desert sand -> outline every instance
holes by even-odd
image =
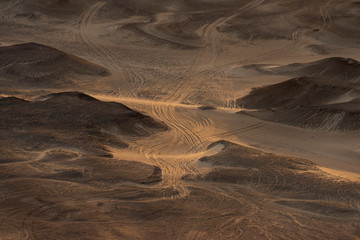
[[[127,239],[203,239],[360,239],[360,2],[352,0],[337,1],[329,0],[227,0],[158,0],[0,0],[0,173],[0,239]]]

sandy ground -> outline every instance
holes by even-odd
[[[0,97],[19,97],[0,101],[1,120],[0,198],[0,239],[360,239],[360,183],[360,129],[307,127],[264,117],[262,111],[270,111],[283,105],[243,108],[238,99],[251,99],[246,103],[255,105],[249,93],[252,88],[272,85],[296,78],[321,78],[321,82],[342,89],[322,92],[335,95],[306,102],[304,108],[334,104],[343,110],[358,113],[360,41],[360,3],[348,0],[339,2],[328,0],[296,1],[274,0],[220,1],[214,0],[134,1],[98,0],[84,1],[1,0],[0,5],[0,31],[4,33],[0,37]],[[69,91],[83,92],[102,101],[94,105],[62,98],[57,102],[42,97],[52,93]],[[119,110],[108,102],[122,103],[134,110],[135,118],[115,117]],[[283,94],[270,87],[271,101],[283,101]],[[334,65],[328,60],[334,57],[353,60]],[[285,107],[295,107],[300,101],[285,99],[292,104]],[[33,108],[24,107],[21,99],[25,99]],[[37,43],[23,46],[14,44]]]

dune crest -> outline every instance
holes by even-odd
[[[158,240],[228,240],[310,239],[319,240],[360,239],[360,4],[357,0],[110,0],[0,0],[0,127],[0,239],[55,240],[83,239],[90,240]]]

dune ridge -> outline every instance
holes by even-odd
[[[59,240],[78,239],[171,240],[176,239],[193,240],[312,239],[319,240],[360,239],[360,133],[360,78],[360,17],[360,3],[355,0],[226,0],[0,0],[0,132],[0,239]]]

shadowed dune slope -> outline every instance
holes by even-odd
[[[360,89],[358,83],[360,71],[360,65],[358,61],[352,59],[336,58],[329,58],[324,60],[303,64],[292,64],[266,70],[268,73],[277,75],[308,76],[288,80],[277,84],[254,88],[248,95],[236,100],[237,106],[248,109],[259,109],[256,111],[241,111],[264,120],[288,124],[300,127],[321,129],[326,131],[339,130],[356,130],[360,129],[360,125],[358,120],[360,115],[359,109]],[[263,71],[260,67],[258,70]]]
[[[76,149],[98,155],[109,155],[105,146],[112,146],[118,148],[122,148],[128,145],[123,141],[129,136],[135,137],[148,136],[153,133],[166,130],[168,128],[162,123],[158,122],[151,118],[133,110],[119,103],[109,102],[103,102],[82,93],[76,92],[65,92],[53,94],[40,98],[40,100],[31,102],[15,98],[6,98],[0,99],[0,113],[1,123],[0,132],[3,137],[1,151],[5,152],[8,146],[18,150],[3,155],[2,162],[13,161],[21,161],[25,159],[26,151],[43,151],[50,148],[65,148]],[[20,157],[24,154],[24,158]]]
[[[244,108],[253,109],[258,109],[254,111],[245,110],[240,112],[268,121],[283,123],[305,128],[312,128],[327,131],[341,130],[345,131],[356,130],[360,130],[360,124],[359,120],[360,114],[360,106],[359,102],[360,96],[360,90],[356,87],[351,87],[347,84],[335,84],[326,79],[306,78],[301,78],[297,79],[293,79],[277,84],[253,89],[249,94],[237,100],[237,105]]]
[[[360,130],[360,124],[359,120],[360,116],[360,111],[349,111],[341,108],[345,105],[343,104],[339,105],[332,105],[321,107],[303,107],[287,108],[271,110],[245,111],[238,113],[244,113],[258,118],[264,120],[273,122],[282,123],[298,127],[316,129],[322,131],[355,131]],[[359,108],[357,104],[357,109]]]
[[[351,86],[344,84],[337,84],[327,79],[322,79],[310,77],[303,77],[301,78],[292,79],[278,84],[256,88],[255,88],[247,95],[237,100],[237,105],[244,108],[258,109],[287,107],[292,106],[317,106],[326,104],[337,99],[346,93],[355,90]]]
[[[44,185],[59,184],[59,188],[51,190],[63,196],[68,190],[70,195],[75,196],[68,187],[72,186],[87,193],[92,189],[97,192],[121,187],[126,193],[122,194],[122,198],[135,198],[163,194],[156,191],[145,191],[140,185],[158,183],[162,178],[162,170],[155,166],[143,163],[116,158],[109,151],[109,147],[119,149],[125,148],[129,145],[125,141],[147,136],[168,129],[163,123],[158,122],[119,103],[100,101],[88,95],[78,92],[63,92],[42,97],[34,101],[28,101],[13,97],[4,98],[0,99],[0,178],[5,179],[13,194],[21,184],[25,184],[30,193],[36,199],[41,199]],[[17,202],[18,206],[26,206],[26,200],[22,203]],[[130,185],[135,183],[140,184],[137,188]],[[77,196],[82,195],[78,191]]]
[[[53,48],[35,43],[26,43],[0,48],[0,71],[1,75],[0,80],[0,84],[5,86],[22,87],[51,87],[72,86],[76,84],[76,83],[69,79],[81,75],[104,76],[109,74],[108,70],[102,67],[70,54],[58,50]]]
[[[359,104],[358,100],[347,104],[336,104],[319,107],[302,107],[300,106],[291,108],[291,107],[276,109],[262,109],[255,111],[243,111],[237,113],[241,114],[246,114],[267,121],[286,124],[298,127],[314,129],[322,131],[356,131],[360,130],[360,126],[359,117],[360,119]]]
[[[95,127],[105,129],[116,129],[119,134],[145,136],[156,130],[165,130],[166,126],[162,123],[158,122],[153,119],[138,112],[134,111],[122,104],[113,102],[103,102],[83,93],[75,92],[62,92],[48,95],[40,98],[36,101],[31,102],[15,98],[5,98],[0,100],[0,105],[2,112],[1,116],[5,119],[1,123],[12,125],[22,124],[23,127],[29,124],[42,125],[42,124],[56,127],[56,124],[61,124],[63,128],[81,126],[90,128]],[[13,118],[6,119],[6,114],[12,114]]]
[[[336,80],[356,83],[360,82],[360,62],[350,58],[346,58],[335,57],[331,58],[328,58],[313,62],[301,64],[299,63],[292,64],[275,68],[273,68],[271,72],[278,75],[313,76],[331,79]]]

